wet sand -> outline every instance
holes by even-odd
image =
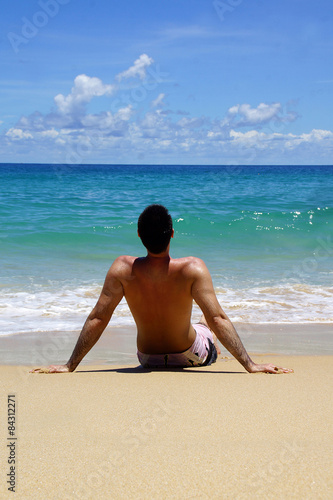
[[[252,353],[266,353],[304,355],[333,355],[333,324],[239,324],[235,323],[236,328],[247,350]],[[0,335],[0,364],[23,365],[35,366],[46,364],[61,364],[67,362],[71,354],[80,332],[50,332],[42,332],[22,333],[8,336]],[[134,325],[125,327],[108,327],[94,347],[83,360],[82,364],[120,364],[137,365],[136,350],[136,331]],[[227,351],[222,347],[223,354],[228,355]]]

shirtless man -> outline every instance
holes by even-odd
[[[166,208],[160,205],[150,205],[141,214],[138,221],[138,234],[147,250],[147,257],[120,256],[114,261],[107,274],[102,291],[97,303],[87,318],[72,354],[66,365],[52,365],[47,368],[35,368],[33,372],[61,373],[74,371],[84,357],[96,343],[108,324],[115,309],[123,297],[125,297],[137,326],[137,338],[138,358],[142,366],[147,368],[170,367],[206,366],[216,361],[217,353],[215,342],[215,335],[224,346],[242,365],[248,372],[287,373],[293,371],[273,364],[256,364],[250,358],[229,318],[222,309],[216,297],[209,271],[201,259],[193,257],[174,259],[169,256],[170,240],[174,235],[171,217]],[[203,316],[200,323],[191,325],[191,317],[193,298],[203,312]]]

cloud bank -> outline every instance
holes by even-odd
[[[28,116],[22,116],[15,125],[0,136],[0,152],[4,153],[15,150],[18,155],[38,161],[78,164],[99,162],[112,163],[158,162],[163,163],[212,163],[219,164],[242,163],[246,164],[275,163],[305,163],[310,154],[315,155],[319,164],[331,157],[333,142],[333,131],[315,129],[309,132],[297,134],[288,132],[288,126],[297,119],[298,115],[280,102],[270,103],[262,102],[254,106],[247,103],[230,105],[221,119],[204,116],[192,116],[185,110],[168,110],[165,103],[164,80],[151,58],[143,53],[129,68],[116,75],[111,83],[106,83],[96,76],[78,75],[68,95],[57,94],[54,98],[54,104],[49,113],[43,114],[37,111]],[[102,96],[109,108],[94,114],[87,111],[89,105]],[[131,90],[122,88],[122,82],[131,78]]]

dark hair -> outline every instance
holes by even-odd
[[[138,231],[142,242],[146,249],[152,253],[159,254],[166,250],[171,238],[172,232],[172,219],[168,211],[164,206],[157,204],[153,204],[147,207],[146,207],[139,217],[138,222]]]

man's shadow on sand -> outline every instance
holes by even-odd
[[[198,367],[198,369],[186,368],[166,368],[150,369],[144,368],[140,365],[138,366],[119,368],[112,368],[98,369],[76,370],[76,373],[100,373],[111,372],[130,374],[144,374],[156,372],[167,372],[196,373],[236,374],[246,374],[246,372],[218,370],[218,371],[206,369],[203,367]]]

